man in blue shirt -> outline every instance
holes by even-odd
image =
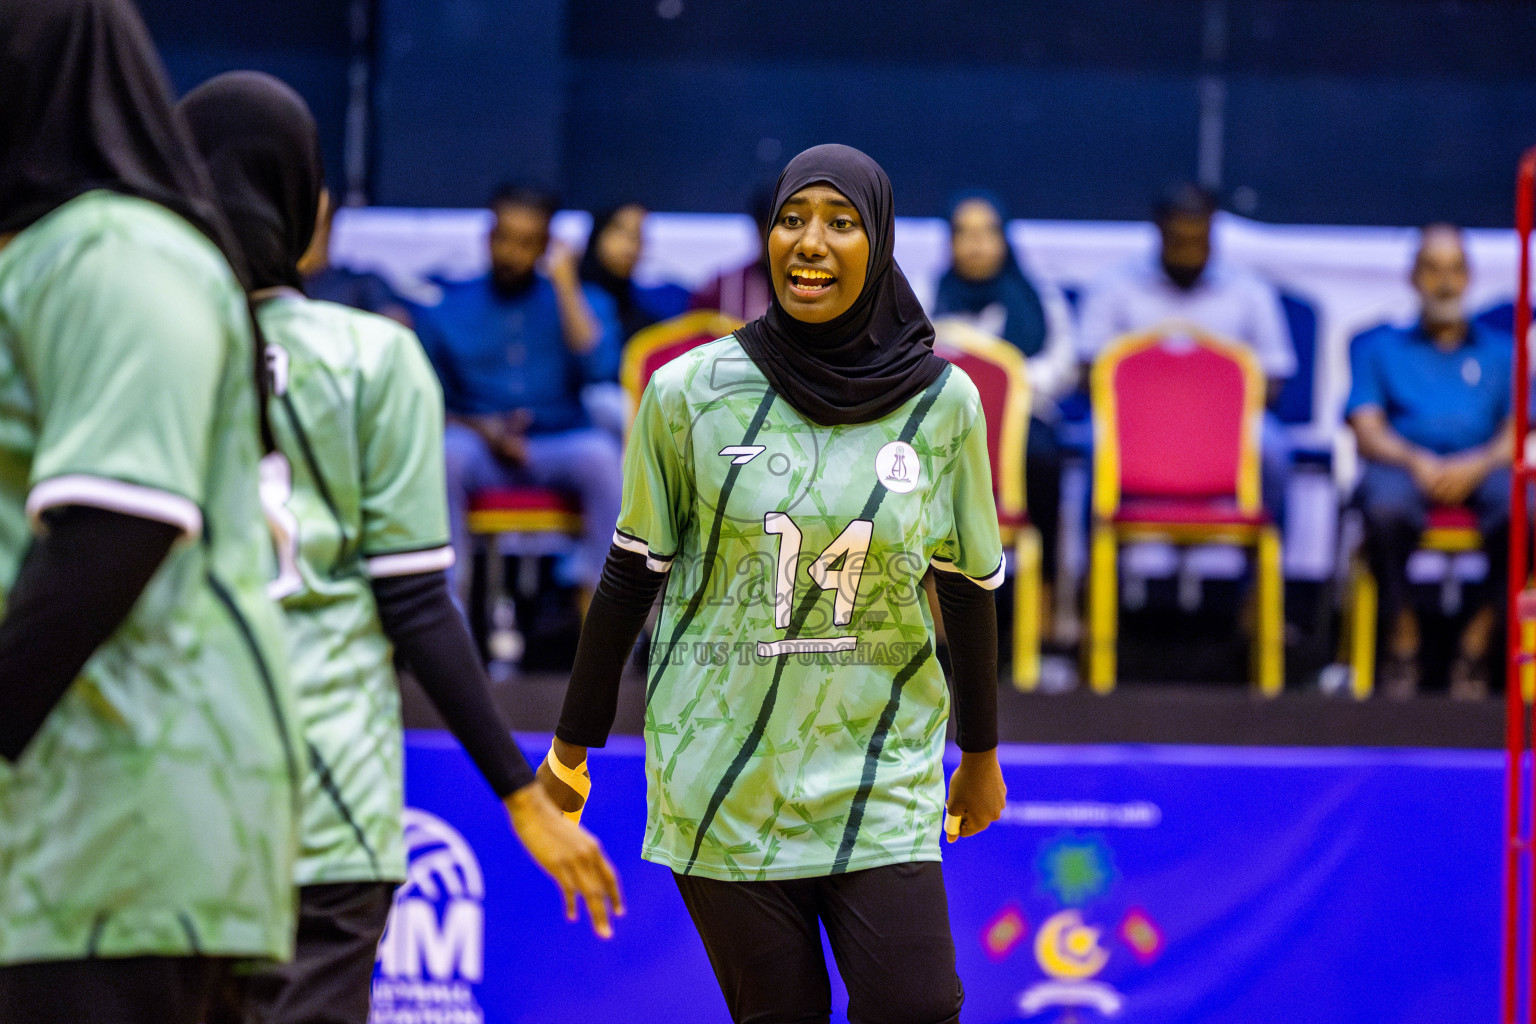
[[[536,189],[517,187],[500,189],[490,204],[495,218],[489,238],[492,271],[485,277],[446,285],[441,303],[418,312],[418,330],[441,381],[449,418],[445,435],[446,468],[454,546],[461,566],[467,564],[466,511],[470,495],[483,488],[524,485],[544,486],[574,492],[580,499],[585,527],[577,548],[559,567],[560,581],[590,594],[598,580],[618,516],[621,490],[621,449],[617,437],[592,425],[580,396],[586,383],[614,379],[618,358],[618,328],[612,300],[598,288],[580,284],[575,253],[550,239],[549,225],[557,204],[553,197]]]
[[[1469,321],[1463,305],[1470,272],[1460,231],[1444,224],[1424,228],[1411,279],[1422,301],[1421,317],[1411,328],[1377,327],[1355,338],[1351,346],[1352,386],[1345,411],[1364,463],[1356,499],[1366,521],[1366,551],[1379,586],[1383,652],[1380,675],[1383,693],[1402,698],[1418,688],[1419,627],[1410,602],[1407,562],[1416,547],[1431,505],[1466,505],[1475,512],[1491,566],[1487,599],[1469,619],[1451,675],[1452,696],[1473,697],[1488,692],[1490,643],[1499,619],[1507,554],[1513,437],[1511,418],[1512,341],[1508,335]]]

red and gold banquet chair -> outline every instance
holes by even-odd
[[[483,489],[471,495],[465,524],[472,544],[483,557],[483,610],[486,645],[493,667],[519,662],[524,646],[504,577],[505,557],[519,557],[519,579],[536,565],[527,559],[567,550],[572,540],[582,532],[582,516],[575,496],[554,489],[530,486]],[[519,586],[530,595],[535,585],[526,581]]]
[[[1041,541],[1039,531],[1028,520],[1025,502],[1024,467],[1031,398],[1025,358],[1016,347],[958,320],[935,320],[936,352],[965,371],[978,389],[985,417],[994,491],[1003,543],[1012,549],[1014,600],[1011,677],[1015,688],[1029,692],[1038,685],[1040,672],[1040,639]]]
[[[658,368],[695,347],[721,338],[741,326],[741,322],[712,309],[687,312],[639,331],[628,342],[623,353],[620,374],[620,381],[628,398],[632,417],[637,409],[642,393],[651,376]]]
[[[1350,688],[1352,696],[1361,700],[1371,697],[1374,689],[1377,646],[1379,597],[1377,582],[1361,549],[1351,556],[1347,605],[1341,640],[1341,652],[1350,668]],[[1482,540],[1474,514],[1469,508],[1458,506],[1436,506],[1429,509],[1425,528],[1420,537],[1417,550],[1435,552],[1450,558],[1456,555],[1481,550]],[[1447,561],[1442,587],[1457,585],[1455,566]]]
[[[1178,545],[1231,544],[1255,550],[1258,611],[1251,672],[1258,691],[1269,698],[1283,688],[1283,584],[1280,534],[1260,502],[1260,434],[1267,382],[1252,352],[1243,346],[1182,325],[1124,336],[1108,346],[1093,367],[1091,383],[1095,435],[1086,676],[1095,693],[1108,693],[1115,687],[1119,603],[1117,561],[1122,543],[1154,540]]]

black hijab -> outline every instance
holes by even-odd
[[[1005,258],[996,275],[985,281],[973,281],[961,277],[952,266],[942,275],[938,284],[934,308],[936,316],[953,313],[976,314],[995,304],[1001,304],[1006,312],[1003,336],[1027,357],[1034,357],[1043,350],[1047,332],[1044,308],[1038,292],[1023,271],[1006,233],[1007,217],[1001,202],[989,192],[973,191],[960,195],[951,206],[950,215],[951,231],[960,206],[979,200],[989,206],[998,217],[1005,248]]]
[[[323,174],[317,125],[300,94],[275,77],[254,71],[235,71],[217,76],[192,90],[178,106],[207,165],[220,205],[231,226],[248,269],[252,290],[281,286],[303,287],[297,265],[314,234],[323,184]]]
[[[804,416],[824,426],[868,422],[888,414],[936,380],[949,364],[933,353],[934,329],[894,259],[894,205],[891,185],[883,169],[866,154],[847,146],[832,144],[810,148],[793,159],[780,176],[774,194],[769,230],[783,205],[796,191],[821,182],[841,192],[859,212],[870,242],[868,274],[862,291],[848,311],[824,324],[798,322],[780,306],[776,294],[766,314],[736,331],[736,337],[779,395]]]
[[[179,214],[218,246],[243,286],[249,285],[244,264],[188,131],[174,108],[173,95],[147,31],[130,0],[0,0],[0,233],[19,232],[79,195],[100,189],[145,199]],[[252,369],[263,450],[273,450],[266,416],[264,351],[253,315]]]
[[[646,309],[637,301],[634,284],[631,278],[617,276],[604,265],[598,255],[598,241],[620,211],[640,204],[626,203],[599,212],[594,218],[586,249],[580,262],[579,275],[582,280],[602,288],[615,301],[623,339],[627,340],[640,330],[660,321]]]
[[[0,233],[19,232],[83,192],[104,189],[149,200],[180,214],[220,246],[240,273],[225,226],[187,132],[174,111],[172,95],[148,33],[129,0],[5,0],[0,5]]]

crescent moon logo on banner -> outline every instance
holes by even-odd
[[[1099,945],[1100,930],[1084,924],[1081,914],[1078,910],[1064,910],[1052,916],[1041,926],[1035,941],[1036,957],[1042,969],[1048,974],[1058,979],[1075,980],[1090,978],[1102,971],[1109,959],[1109,953]]]

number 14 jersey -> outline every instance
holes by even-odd
[[[735,881],[812,877],[902,862],[938,860],[944,793],[942,763],[949,694],[933,649],[933,624],[920,582],[927,568],[961,573],[988,589],[1001,584],[1003,565],[983,414],[977,389],[963,372],[951,366],[933,384],[878,421],[829,427],[812,423],[781,398],[732,336],[691,351],[657,371],[644,394],[626,454],[623,505],[615,543],[646,555],[651,569],[670,572],[647,672],[646,747],[648,818],[643,855],[679,872]]]

